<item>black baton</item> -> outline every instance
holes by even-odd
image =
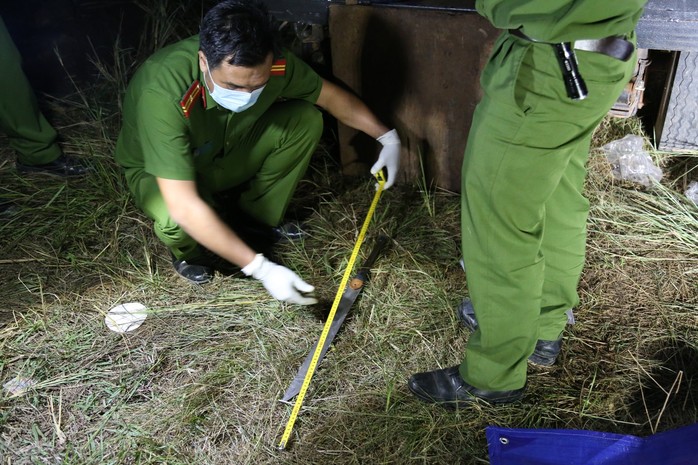
[[[574,51],[568,42],[551,44],[554,48],[560,65],[567,94],[573,100],[582,100],[587,97],[588,93],[586,85],[578,69],[576,56]]]

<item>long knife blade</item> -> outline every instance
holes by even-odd
[[[343,323],[349,311],[362,289],[365,283],[368,279],[371,267],[388,241],[388,236],[380,235],[377,239],[369,256],[356,274],[347,285],[338,305],[337,309],[317,362],[319,365],[329,348],[333,340]],[[289,386],[281,399],[284,402],[289,402],[299,393],[310,365],[317,346],[317,341],[312,348]]]

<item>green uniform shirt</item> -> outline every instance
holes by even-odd
[[[275,101],[282,99],[302,99],[314,104],[317,100],[322,86],[322,80],[308,65],[287,51],[275,61],[270,79],[256,103],[250,108],[237,114],[218,106],[208,93],[198,63],[199,37],[194,36],[162,49],[147,60],[136,73],[129,85],[123,105],[123,124],[116,148],[115,159],[127,172],[140,171],[162,178],[180,180],[196,180],[198,172],[205,172],[215,157],[226,155],[235,148],[235,143]]]
[[[537,40],[548,42],[567,42],[584,39],[600,39],[608,36],[629,34],[634,28],[641,14],[647,0],[476,0],[476,9],[498,29],[521,29],[525,34]]]

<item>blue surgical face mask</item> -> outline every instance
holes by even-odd
[[[207,63],[207,71],[214,87],[212,91],[205,82],[210,95],[218,105],[233,112],[239,113],[253,106],[257,101],[265,86],[263,86],[251,92],[238,91],[224,88],[216,84],[211,75],[210,69]]]

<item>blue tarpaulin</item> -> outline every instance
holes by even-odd
[[[684,427],[660,433],[643,438],[635,436],[582,430],[530,429],[519,429],[490,426],[486,430],[491,465],[698,465],[698,423]]]

